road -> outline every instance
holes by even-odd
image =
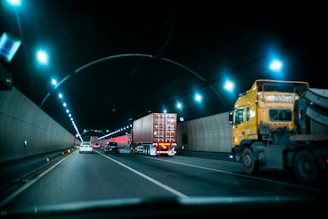
[[[58,204],[63,205],[70,203],[86,202],[99,200],[141,198],[149,199],[166,197],[167,198],[218,197],[297,197],[301,199],[307,197],[314,197],[324,194],[328,194],[328,188],[324,186],[312,187],[303,186],[293,181],[287,173],[269,170],[263,170],[260,176],[249,176],[244,174],[241,164],[228,161],[185,156],[164,157],[151,157],[138,154],[130,154],[128,150],[121,150],[121,154],[104,154],[102,149],[95,149],[93,154],[80,154],[75,150],[49,167],[25,181],[23,185],[4,199],[2,209],[9,211],[21,208],[49,206]]]

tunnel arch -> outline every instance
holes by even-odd
[[[225,103],[215,88],[210,84],[200,75],[196,72],[184,65],[173,60],[166,58],[152,55],[148,54],[136,53],[129,53],[125,54],[120,54],[108,56],[92,61],[76,69],[74,72],[76,74],[86,68],[101,62],[106,61],[112,59],[122,58],[129,57],[142,57],[159,60],[163,61],[168,62],[186,70],[191,73],[203,82],[208,86],[210,87],[210,88],[220,100],[222,103],[224,107],[224,109],[226,109],[226,105]],[[60,81],[59,81],[53,89],[54,90],[56,89],[73,75],[71,74],[70,74],[66,76]],[[45,96],[40,104],[41,109],[44,103],[51,94],[51,92],[48,92],[46,96]]]

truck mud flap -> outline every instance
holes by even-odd
[[[311,88],[307,90],[305,94],[305,98],[310,101],[314,103],[314,104],[327,109],[328,107],[328,89]]]

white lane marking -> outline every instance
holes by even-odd
[[[129,170],[140,176],[153,183],[174,194],[181,198],[189,198],[189,197],[178,191],[150,177],[128,166],[114,159],[99,152],[97,152],[97,153],[106,158],[111,160],[112,161]]]
[[[66,156],[66,157],[59,161],[51,167],[40,174],[34,179],[29,181],[26,183],[21,187],[5,198],[1,201],[0,206],[1,207],[2,207],[18,195],[33,184],[38,180],[41,178],[65,160],[70,156],[72,155],[70,154]]]
[[[305,186],[292,184],[284,182],[262,178],[257,177],[249,175],[240,174],[226,171],[216,169],[205,167],[195,165],[191,164],[182,163],[174,161],[161,159],[153,157],[144,157],[147,158],[152,159],[160,161],[172,163],[181,165],[193,167],[197,168],[204,169],[212,171],[217,172],[228,174],[242,177],[254,179],[268,182],[273,183],[282,184],[282,185],[294,187],[304,189],[313,191],[318,192],[323,192],[327,193],[327,191],[326,190],[322,190]]]

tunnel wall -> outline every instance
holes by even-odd
[[[13,86],[12,90],[0,90],[0,163],[22,158],[65,149],[75,146],[75,137],[49,116],[35,104],[25,96],[17,89]],[[184,122],[177,125],[177,150],[182,150],[212,152],[231,152],[231,146],[232,130],[228,120],[228,112],[227,112]],[[24,146],[24,141],[28,142]]]
[[[231,152],[232,142],[231,144],[232,136],[232,128],[228,121],[229,112],[222,113],[187,121],[182,123],[178,123],[177,128],[177,150],[199,151],[202,152],[222,152],[227,153]]]
[[[0,93],[0,163],[27,157],[74,147],[75,137],[60,125],[41,109],[18,90],[14,87],[10,90],[1,90]],[[27,140],[27,144],[23,143]]]

